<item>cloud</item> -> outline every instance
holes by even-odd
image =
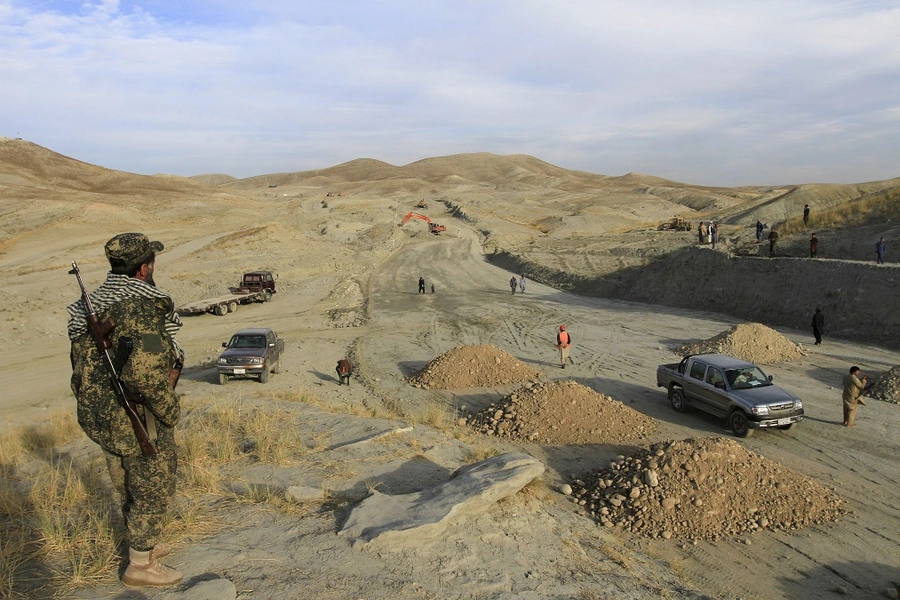
[[[384,0],[377,2],[171,2],[167,0],[39,3],[16,0],[0,5],[0,76],[3,80],[0,134],[20,136],[79,159],[126,171],[184,173],[225,172],[241,177],[276,171],[319,168],[366,155],[399,165],[429,156],[465,152],[528,153],[566,167],[610,174],[638,171],[691,182],[728,185],[812,180],[849,182],[897,176],[900,91],[900,10],[892,3],[814,0],[758,2],[664,0],[547,2],[542,0],[443,3]]]

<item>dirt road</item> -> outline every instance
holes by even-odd
[[[208,540],[179,549],[174,556],[191,578],[215,572],[233,581],[239,590],[267,590],[272,598],[286,599],[313,592],[325,597],[519,598],[528,589],[534,598],[577,597],[578,590],[593,590],[601,598],[691,597],[676,581],[714,597],[728,599],[823,598],[840,589],[852,598],[875,598],[900,577],[900,469],[896,460],[900,444],[898,406],[872,400],[861,410],[855,430],[840,427],[840,379],[851,363],[875,374],[900,363],[900,356],[878,348],[830,341],[794,364],[764,366],[777,382],[804,399],[808,419],[790,431],[760,432],[741,443],[836,490],[855,511],[839,523],[791,532],[762,532],[746,537],[693,544],[687,539],[653,540],[601,530],[560,494],[552,493],[535,504],[512,504],[458,527],[440,543],[390,554],[362,553],[334,539],[334,515],[326,511],[299,520],[238,505],[228,510],[234,526]],[[245,402],[284,390],[310,390],[328,404],[379,404],[398,417],[394,425],[347,416],[310,414],[303,435],[336,437],[341,430],[401,427],[403,419],[439,405],[451,411],[476,410],[498,399],[509,389],[444,391],[416,389],[404,380],[439,354],[458,345],[491,344],[542,371],[548,379],[573,379],[661,421],[660,431],[651,441],[729,435],[723,422],[699,413],[676,413],[668,406],[664,392],[655,387],[655,366],[678,358],[671,350],[683,343],[709,339],[737,322],[714,314],[575,296],[529,281],[525,293],[511,294],[507,281],[514,275],[485,262],[477,233],[465,229],[461,236],[417,236],[368,275],[336,272],[286,284],[274,302],[247,308],[227,317],[189,317],[180,337],[190,358],[180,389],[187,398],[212,395],[224,402]],[[327,448],[320,459],[352,461],[355,473],[347,485],[362,494],[372,481],[385,481],[382,492],[401,493],[432,485],[465,460],[465,449],[439,432],[417,429],[416,455],[406,460],[389,448],[359,449],[359,456]],[[248,380],[217,386],[212,362],[226,339],[238,326],[273,325],[288,343],[283,372],[264,386]],[[57,333],[43,347],[24,346],[6,380],[42,381],[41,386],[7,398],[3,408],[8,417],[48,406],[70,406],[65,339]],[[550,447],[494,441],[507,450],[524,450],[546,462],[550,487],[576,478],[634,448],[609,445]],[[335,305],[330,291],[344,288],[348,277],[358,277],[369,322],[359,327],[326,329],[327,311]],[[269,471],[280,480],[316,482],[335,475],[309,467]],[[350,388],[335,385],[334,362],[348,353],[355,359],[358,377]],[[554,338],[563,322],[573,336],[572,364],[559,369]],[[82,592],[80,598],[101,598],[119,589],[114,585]],[[55,301],[59,305],[72,294],[63,272]],[[808,332],[779,330],[794,341],[810,343]],[[425,277],[427,294],[416,294],[418,277]],[[63,315],[56,313],[55,331],[62,331]]]
[[[548,379],[573,379],[662,421],[661,439],[729,434],[722,421],[699,413],[678,414],[668,406],[664,392],[655,387],[655,366],[676,359],[671,350],[680,344],[711,338],[736,322],[716,315],[636,304],[581,298],[529,281],[525,293],[511,294],[507,283],[512,274],[484,262],[477,238],[444,237],[416,243],[395,254],[372,278],[369,309],[372,320],[357,342],[363,375],[387,397],[398,399],[400,409],[411,412],[433,402],[476,409],[497,399],[503,390],[460,393],[412,389],[402,380],[442,352],[459,345],[491,344],[543,370]],[[898,354],[873,347],[827,341],[820,347],[806,346],[807,356],[797,363],[765,366],[776,382],[804,399],[807,419],[793,430],[758,432],[743,442],[751,449],[835,489],[851,506],[853,513],[840,523],[796,532],[760,533],[749,540],[735,539],[694,545],[633,539],[629,543],[671,561],[693,586],[718,597],[771,598],[820,598],[841,588],[853,597],[868,597],[900,580],[900,471],[896,457],[900,448],[900,414],[896,405],[869,400],[854,430],[841,427],[840,381],[851,363],[871,372],[885,371],[900,362]],[[558,481],[604,465],[621,449],[601,446],[576,449],[525,447],[546,460]],[[572,364],[565,370],[559,368],[554,343],[557,326],[565,322],[573,336]],[[416,294],[416,283],[422,275],[437,293]],[[781,330],[790,339],[808,345],[809,333]]]

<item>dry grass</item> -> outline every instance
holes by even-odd
[[[0,598],[61,597],[81,587],[115,579],[124,532],[118,505],[99,449],[89,444],[87,453],[80,450],[60,455],[59,447],[84,438],[71,412],[52,414],[45,423],[0,431]],[[297,413],[274,405],[263,410],[249,402],[225,403],[210,397],[185,403],[178,437],[180,446],[178,491],[165,526],[165,540],[175,543],[185,539],[208,535],[225,526],[207,507],[212,499],[228,495],[224,489],[229,465],[241,465],[250,453],[257,461],[289,465],[303,460],[322,445],[324,438],[313,440],[309,446],[298,436]],[[267,489],[252,489],[244,500],[272,505],[298,515],[310,509],[293,507]],[[298,393],[282,400],[304,402],[311,397]]]
[[[826,209],[811,212],[809,226],[803,223],[802,216],[798,216],[787,219],[779,229],[779,233],[783,236],[822,230],[830,230],[856,227],[900,219],[900,188],[893,188],[864,196]]]

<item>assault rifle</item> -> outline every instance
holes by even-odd
[[[125,411],[130,421],[143,455],[148,456],[158,455],[159,451],[150,440],[146,427],[136,409],[136,405],[143,404],[144,400],[140,394],[133,393],[126,389],[118,374],[130,354],[133,343],[128,337],[121,337],[114,361],[110,349],[112,345],[109,339],[109,335],[115,327],[115,322],[111,317],[100,323],[83,282],[77,265],[74,260],[69,274],[74,274],[80,287],[88,326],[91,336],[94,340],[108,374],[110,382],[120,405]]]

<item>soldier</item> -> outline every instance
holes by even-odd
[[[183,360],[183,352],[174,338],[182,324],[171,298],[157,289],[153,278],[156,253],[163,251],[163,245],[139,233],[126,233],[115,236],[106,243],[105,252],[111,268],[103,284],[89,296],[100,321],[111,319],[116,325],[108,336],[112,348],[121,353],[120,338],[130,338],[134,347],[127,360],[117,356],[113,362],[122,363],[118,371],[123,385],[129,392],[143,395],[143,405],[136,405],[152,443],[158,450],[158,454],[145,457],[124,410],[120,405],[97,346],[88,329],[84,301],[80,300],[68,306],[68,334],[71,341],[72,389],[77,400],[78,421],[85,433],[102,448],[113,484],[120,497],[129,547],[129,562],[122,579],[125,584],[133,586],[170,586],[182,580],[181,573],[159,562],[172,548],[159,540],[167,512],[169,499],[175,492],[177,459],[174,429],[180,417],[180,399],[174,390]]]

